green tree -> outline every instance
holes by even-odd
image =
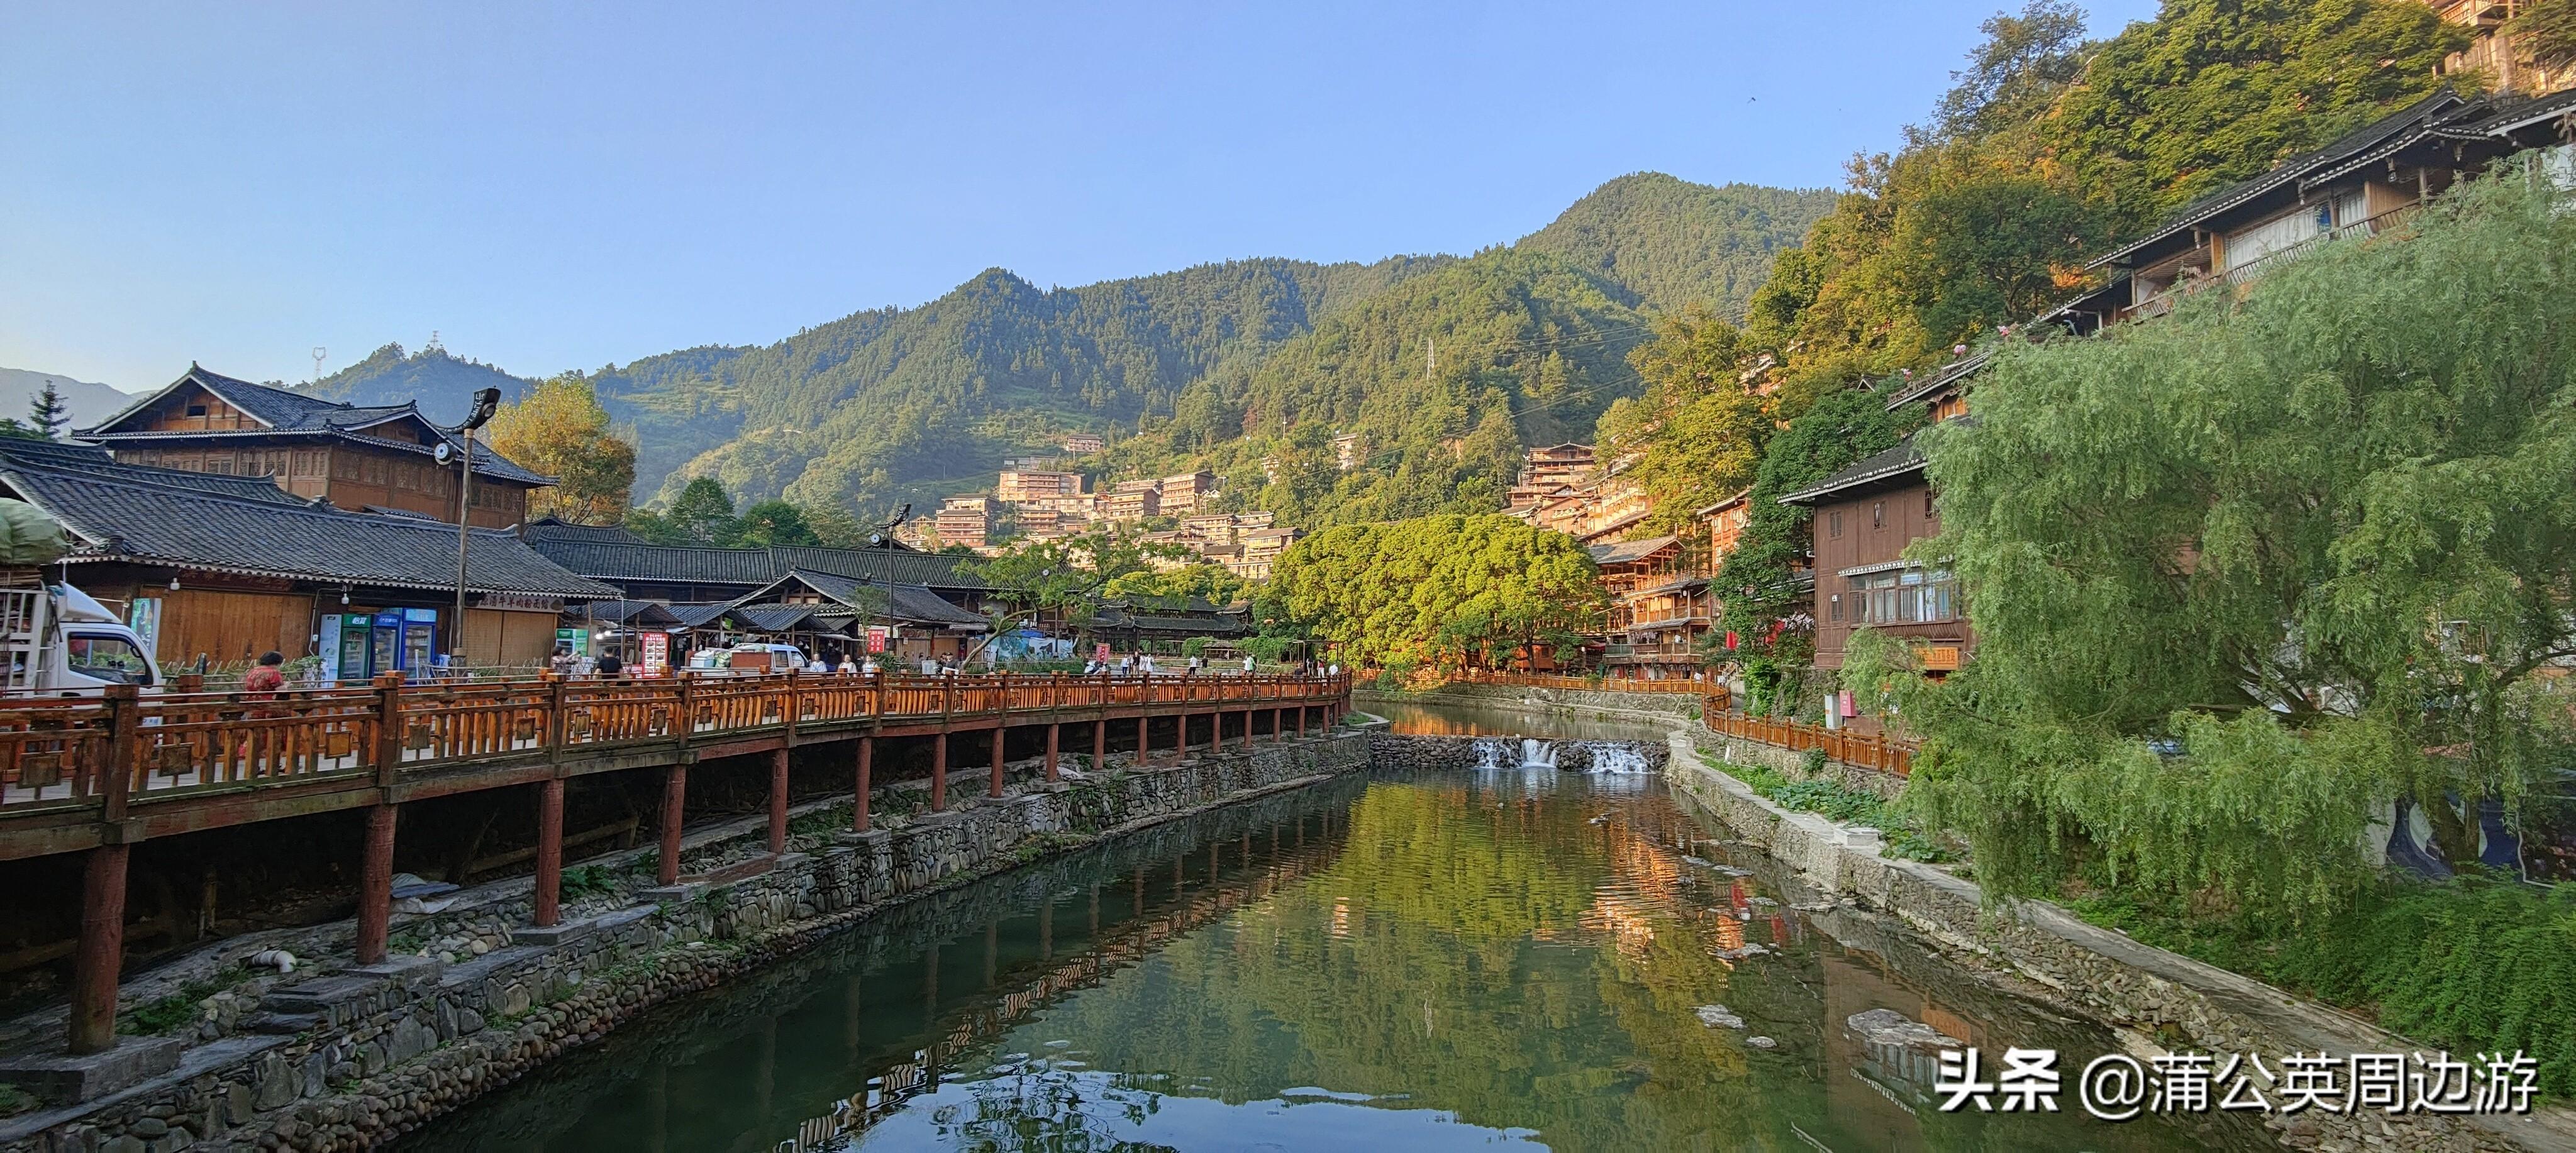
[[[68,422],[67,407],[53,381],[47,377],[39,391],[30,401],[30,415],[26,425],[40,434],[42,439],[58,439],[63,426]]]
[[[1156,566],[1188,557],[1187,551],[1166,543],[1145,541],[1133,534],[1112,527],[1052,540],[1019,540],[990,556],[960,564],[960,571],[982,579],[992,590],[988,598],[996,607],[992,637],[1048,616],[1074,625],[1095,615],[1109,588],[1117,583],[1156,575]]]
[[[1465,516],[1443,515],[1389,523],[1339,526],[1300,541],[1281,557],[1272,579],[1285,614],[1318,637],[1335,643],[1344,664],[1392,669],[1500,664],[1525,651],[1570,656],[1583,631],[1596,626],[1606,602],[1593,561],[1573,538],[1499,515]]]
[[[1895,447],[1921,419],[1912,407],[1891,413],[1886,402],[1895,385],[1873,389],[1848,389],[1825,396],[1769,440],[1748,498],[1748,522],[1711,582],[1722,607],[1716,637],[1736,633],[1739,656],[1778,668],[1804,667],[1813,655],[1812,586],[1802,579],[1812,547],[1811,509],[1781,504],[1779,498],[1810,486],[1869,455]]]
[[[1975,662],[1940,683],[1904,675],[1904,647],[1877,637],[1845,679],[1864,694],[1885,690],[1926,744],[1908,795],[1975,843],[1981,880],[2001,891],[2044,891],[2087,863],[2146,893],[2212,895],[2247,911],[2298,916],[2344,903],[2370,873],[2358,856],[2375,805],[2411,796],[2455,864],[2475,859],[2476,830],[2460,813],[2491,797],[2517,806],[2535,777],[2567,757],[2567,707],[2549,672],[2576,652],[2576,488],[2576,321],[2558,288],[2576,261],[2576,218],[2564,193],[2516,175],[2481,183],[2431,206],[2409,238],[2332,245],[2264,278],[2246,298],[2207,293],[2157,323],[2121,327],[2098,339],[2007,346],[1978,384],[1978,417],[1924,433],[1945,532],[1913,553],[1957,572],[1980,644]]]
[[[1739,360],[1739,334],[1733,326],[1696,309],[1659,321],[1655,339],[1632,350],[1629,361],[1646,384],[1641,396],[1617,400],[1602,416],[1595,436],[1603,459],[1635,459],[1627,474],[1653,498],[1654,510],[1637,530],[1646,535],[1678,531],[1691,523],[1695,510],[1744,490],[1754,480],[1761,445],[1773,428],[1772,405],[1747,387]]]
[[[704,476],[692,479],[662,512],[642,509],[630,511],[625,522],[629,530],[657,544],[730,545],[742,532],[732,499],[719,482]]]
[[[554,516],[576,524],[615,524],[627,513],[635,474],[636,447],[616,433],[590,382],[579,373],[568,373],[538,383],[517,400],[503,405],[491,419],[488,436],[493,451],[514,462],[557,479],[556,485],[536,490],[530,495],[530,517]]]
[[[2532,0],[2502,29],[2529,49],[2537,63],[2546,68],[2562,68],[2576,62],[2576,0]]]
[[[745,508],[735,521],[733,531],[725,535],[718,543],[740,547],[809,546],[823,544],[822,539],[809,525],[802,509],[784,500],[772,499],[755,503]]]
[[[1748,312],[1748,351],[1770,355],[1787,416],[1812,397],[1860,378],[1928,364],[1951,345],[2039,312],[2093,282],[2082,261],[2121,237],[2138,234],[2192,198],[2248,177],[2436,90],[2440,61],[2467,39],[2425,5],[2394,0],[2167,0],[2155,20],[2136,22],[2108,41],[2081,45],[2075,11],[2057,0],[2034,0],[2017,16],[1996,16],[1927,127],[1910,130],[1907,146],[1892,154],[1855,157],[1846,194],[1797,249],[1782,251]]]

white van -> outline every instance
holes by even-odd
[[[163,683],[157,665],[138,635],[109,610],[72,585],[35,582],[0,588],[0,669],[7,692],[94,696],[110,684],[132,684],[152,691]]]

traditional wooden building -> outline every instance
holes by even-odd
[[[1610,600],[1600,656],[1601,667],[1611,676],[1650,679],[1687,679],[1704,664],[1703,644],[1716,616],[1704,552],[1694,542],[1674,534],[1639,540],[1593,545],[1588,548]]]
[[[77,431],[75,437],[104,445],[119,462],[203,473],[267,478],[288,494],[326,502],[342,510],[405,513],[455,523],[462,440],[423,417],[414,404],[360,408],[230,378],[193,364],[184,376],[91,429]],[[525,522],[529,490],[554,484],[553,479],[527,470],[478,443],[475,447],[468,519],[476,527],[505,528]]]
[[[1108,644],[1117,652],[1177,653],[1181,644],[1194,637],[1233,641],[1250,635],[1255,631],[1248,622],[1248,606],[1218,606],[1203,598],[1192,596],[1184,598],[1122,598],[1102,602],[1091,618],[1080,623],[1080,632],[1089,640]]]
[[[423,517],[350,512],[283,492],[266,477],[168,469],[122,463],[100,448],[35,440],[0,439],[0,493],[35,505],[60,521],[75,541],[58,574],[127,617],[164,666],[239,666],[272,649],[292,658],[317,657],[324,674],[351,680],[392,669],[427,676],[453,648],[458,529]],[[617,596],[614,588],[575,575],[533,551],[514,533],[475,529],[467,557],[464,650],[469,665],[533,665],[550,652],[563,603]]]
[[[2106,274],[2106,284],[2039,318],[2082,335],[2119,321],[2160,316],[2187,293],[2219,285],[2241,285],[2332,240],[2370,237],[2400,229],[2422,202],[2509,156],[2523,156],[2539,176],[2576,188],[2576,89],[2537,99],[2440,92],[2256,177],[2196,200],[2145,237],[2099,257],[2088,266]]]
[[[576,525],[545,517],[522,530],[528,546],[571,571],[619,588],[627,598],[674,604],[732,604],[798,569],[872,583],[920,586],[967,612],[979,611],[990,587],[959,568],[964,556],[921,552],[895,544],[861,549],[790,546],[739,549],[651,544],[620,527]]]
[[[923,585],[876,583],[830,573],[793,569],[776,580],[744,596],[728,610],[756,628],[776,633],[793,628],[759,617],[762,611],[782,608],[813,613],[811,621],[798,620],[818,641],[827,634],[851,652],[874,652],[884,659],[907,663],[927,658],[953,662],[965,659],[976,638],[991,631],[991,623],[982,615],[959,608]]]

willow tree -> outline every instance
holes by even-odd
[[[1889,691],[1905,722],[1927,737],[1912,800],[1973,839],[1982,877],[2010,889],[2044,889],[2081,861],[2123,884],[2296,916],[2340,903],[2363,880],[2363,832],[2386,803],[2411,796],[2455,863],[2475,859],[2474,806],[2495,797],[2511,805],[2568,750],[2562,672],[2576,641],[2576,315],[2564,288],[2576,275],[2576,218],[2567,196],[2518,170],[2443,198],[2402,235],[2327,244],[2239,293],[2202,292],[2165,319],[2121,327],[2100,338],[2008,347],[1976,385],[1976,418],[1924,432],[1945,532],[1914,555],[1956,570],[1980,644],[1970,666],[1937,685],[1899,674],[1904,650],[1882,640],[1846,676],[1855,689]]]

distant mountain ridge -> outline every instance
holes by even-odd
[[[1436,388],[1406,392],[1464,418],[1525,407],[1575,367],[1582,395],[1549,403],[1551,416],[1506,422],[1546,436],[1589,434],[1584,420],[1619,387],[1617,358],[1645,327],[1641,315],[1697,304],[1738,316],[1777,248],[1797,244],[1834,195],[1737,184],[1714,187],[1643,172],[1611,181],[1514,245],[1463,258],[1439,255],[1331,264],[1276,258],[1231,261],[1071,288],[1042,290],[1004,269],[990,269],[925,305],[860,311],[762,347],[704,346],[590,371],[604,405],[638,440],[638,501],[671,493],[690,476],[712,475],[745,500],[774,496],[874,510],[985,485],[1002,459],[1043,450],[1068,430],[1101,432],[1115,439],[1183,425],[1193,452],[1288,431],[1259,421],[1351,420],[1411,371],[1419,341],[1454,340]],[[532,381],[434,348],[412,355],[393,344],[309,387],[314,394],[361,405],[418,400],[433,419],[455,420],[473,389],[490,386],[516,396]],[[1413,313],[1456,305],[1450,335],[1414,316],[1360,311],[1398,287],[1439,276],[1452,291],[1408,298]],[[1554,359],[1530,355],[1566,328],[1609,332]],[[1179,455],[1171,443],[1129,454],[1142,468]],[[1292,353],[1303,368],[1269,363]]]
[[[80,381],[64,375],[16,368],[0,368],[0,415],[26,422],[34,398],[40,394],[46,382],[52,382],[66,406],[70,428],[78,428],[93,425],[122,410],[140,397],[100,383]]]

